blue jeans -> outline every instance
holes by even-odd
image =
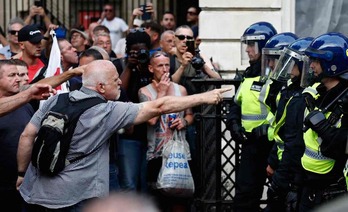
[[[146,175],[147,165],[146,156],[147,146],[146,142],[136,140],[124,139],[120,139],[118,143],[118,153],[117,158],[119,170],[119,180],[120,186],[122,190],[133,191],[139,190],[142,192],[147,192],[147,184]]]
[[[109,192],[119,191],[120,189],[118,171],[119,173],[118,169],[117,164],[114,162],[109,164]]]

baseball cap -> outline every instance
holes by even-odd
[[[80,33],[83,38],[84,36],[84,39],[88,39],[88,37],[87,33],[84,32],[75,28],[74,28],[72,29],[71,30],[71,35],[75,32],[79,33],[79,35]]]
[[[22,28],[18,33],[18,41],[20,42],[24,41],[28,41],[32,43],[39,43],[43,38],[44,37],[41,32],[39,28],[36,24],[31,24],[33,25],[27,25]]]

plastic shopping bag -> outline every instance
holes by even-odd
[[[184,138],[178,136],[178,132],[175,130],[173,137],[168,143],[164,146],[162,156],[162,166],[158,176],[157,182],[156,184],[157,188],[162,190],[164,194],[172,196],[183,197],[189,197],[193,195],[194,191],[194,184],[188,161],[190,158],[189,150],[187,142]]]

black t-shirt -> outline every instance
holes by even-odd
[[[33,115],[34,111],[30,104],[27,104],[4,116],[0,117],[0,172],[0,189],[15,189],[15,185],[17,178],[17,152],[19,140],[21,134]]]

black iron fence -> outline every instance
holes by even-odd
[[[79,26],[83,26],[86,30],[90,23],[97,21],[100,17],[104,3],[108,2],[114,5],[115,11],[115,15],[124,19],[127,23],[131,16],[133,9],[138,7],[146,2],[152,2],[156,11],[155,15],[157,20],[161,17],[165,11],[172,11],[176,16],[178,25],[184,24],[186,21],[186,11],[189,6],[194,5],[198,6],[198,0],[187,0],[183,1],[169,0],[40,0],[40,4],[44,7],[46,13],[53,23],[64,27],[69,30],[74,27]],[[0,25],[4,30],[12,17],[21,17],[23,20],[29,13],[29,8],[34,4],[34,0],[0,0]],[[43,22],[39,17],[35,18],[35,22]]]
[[[235,178],[238,171],[238,166],[240,159],[241,147],[233,141],[226,126],[226,120],[232,100],[232,92],[230,92],[221,104],[215,105],[205,105],[201,106],[201,112],[196,115],[198,136],[197,140],[199,153],[198,158],[199,167],[197,181],[197,195],[194,204],[194,211],[207,212],[229,212],[233,210],[233,201],[235,193]],[[215,88],[220,88],[224,86],[233,86],[236,91],[242,81],[237,76],[236,79],[193,79],[194,83],[201,88],[200,91],[206,91]],[[260,207],[263,208],[267,202],[264,197],[260,202]],[[266,187],[269,182],[266,182]]]
[[[198,134],[198,152],[199,174],[197,186],[197,195],[194,206],[196,211],[202,211],[206,212],[217,211],[232,211],[233,199],[235,191],[235,180],[236,170],[239,159],[240,147],[232,139],[225,126],[226,120],[226,116],[229,110],[229,106],[232,100],[232,92],[230,96],[224,99],[222,103],[218,105],[201,106],[201,113],[196,115],[198,126],[197,130]],[[236,90],[240,84],[240,80],[195,79],[192,81],[204,91],[216,88],[220,88],[225,85],[230,86],[234,86]]]

